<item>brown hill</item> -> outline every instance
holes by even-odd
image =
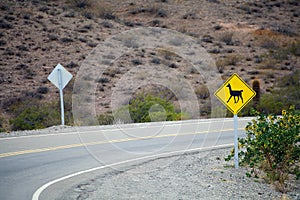
[[[0,7],[0,90],[1,113],[6,119],[14,116],[13,110],[19,102],[33,98],[49,102],[58,99],[58,91],[46,78],[59,62],[66,67],[75,77],[82,63],[98,44],[118,33],[140,27],[160,27],[178,31],[194,38],[214,58],[220,74],[225,79],[235,72],[242,76],[250,85],[253,79],[260,80],[263,93],[272,90],[277,79],[300,68],[299,50],[300,4],[298,0],[287,0],[283,1],[269,0],[258,1],[238,0],[153,0],[149,1],[135,0],[110,1],[96,0],[1,0]],[[150,63],[161,67],[166,66],[177,69],[185,78],[189,80],[194,87],[205,117],[209,112],[209,98],[201,76],[188,67],[189,63],[177,55],[168,56],[165,52],[161,54],[157,50],[145,49],[139,49],[129,55],[125,55],[112,65],[103,77],[99,77],[99,85],[96,92],[97,100],[97,113],[101,114],[110,111],[111,90],[124,73],[133,67]],[[159,91],[163,90],[150,85],[138,90]],[[71,94],[74,81],[66,88],[66,94]],[[140,79],[148,75],[141,73]],[[170,91],[164,95],[170,95]]]

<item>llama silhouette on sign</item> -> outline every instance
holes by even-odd
[[[228,103],[233,96],[234,98],[234,103],[238,103],[239,99],[241,98],[243,104],[243,99],[242,94],[243,90],[232,90],[231,85],[229,84],[225,87],[228,87],[229,88],[230,96],[227,102]],[[237,96],[237,101],[236,99]]]

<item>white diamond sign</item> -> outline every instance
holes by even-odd
[[[48,80],[52,82],[57,88],[61,88],[59,86],[59,75],[60,77],[61,75],[61,79],[62,89],[67,85],[72,78],[73,77],[71,73],[66,70],[61,64],[58,64],[51,73],[48,77]],[[60,72],[60,75],[59,74]]]
[[[48,80],[52,82],[59,90],[60,94],[61,112],[61,117],[62,125],[64,125],[65,124],[64,119],[64,110],[63,93],[63,89],[69,82],[72,78],[73,77],[71,73],[66,70],[61,64],[58,64],[48,77]]]

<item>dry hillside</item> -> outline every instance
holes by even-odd
[[[254,79],[260,80],[262,93],[268,92],[272,90],[277,79],[300,68],[299,48],[300,12],[300,2],[295,0],[179,0],[53,0],[0,0],[0,114],[6,118],[12,117],[14,110],[20,102],[33,98],[42,101],[56,101],[59,95],[57,89],[46,78],[59,62],[76,77],[81,64],[97,45],[112,36],[123,31],[141,27],[158,27],[170,29],[183,33],[192,37],[214,58],[220,74],[225,79],[235,72],[242,76],[250,85]],[[122,76],[126,72],[133,66],[144,66],[148,64],[175,69],[191,82],[199,99],[203,117],[209,113],[209,95],[201,78],[204,74],[195,73],[181,57],[151,49],[138,49],[128,55],[124,55],[105,72],[98,80],[97,99],[97,113],[104,113],[110,111],[111,89]],[[154,85],[148,85],[138,90],[146,90],[154,92],[164,90]],[[72,82],[65,91],[67,96],[72,93]],[[169,90],[165,92],[169,99],[176,101]],[[144,78],[147,74],[140,73],[140,79]]]

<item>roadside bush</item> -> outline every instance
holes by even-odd
[[[137,95],[134,99],[132,99],[129,105],[129,112],[133,121],[133,122],[138,123],[142,122],[161,121],[172,121],[181,119],[182,114],[180,113],[176,113],[175,110],[174,106],[171,102],[167,101],[164,99],[150,95],[146,95],[142,93]]]
[[[11,120],[10,121],[10,122],[12,126],[12,130],[28,130],[46,128],[48,124],[49,125],[59,124],[59,116],[60,116],[58,112],[50,113],[50,109],[41,109],[41,108],[37,106],[33,106],[27,108],[22,112],[15,118]],[[48,121],[48,117],[49,118],[51,114],[53,114],[57,116],[57,123],[52,123]]]
[[[4,119],[1,115],[0,118],[0,132],[5,132],[6,131],[4,127]]]
[[[48,103],[43,102],[35,97],[24,97],[21,101],[17,101],[9,106],[11,111],[15,116],[8,121],[11,127],[11,130],[26,130],[39,129],[61,124],[60,104],[59,100]],[[72,96],[67,91],[64,96],[65,120],[65,124],[71,125],[73,124],[72,107]]]
[[[239,146],[242,148],[239,154],[241,165],[248,166],[253,169],[246,175],[250,176],[261,171],[265,176],[266,180],[274,184],[279,191],[286,192],[286,188],[285,181],[288,180],[290,175],[294,175],[298,180],[300,176],[299,160],[300,156],[300,111],[297,112],[293,106],[287,111],[282,109],[282,116],[259,114],[261,113],[256,112],[256,118],[246,126],[246,138],[239,138]],[[233,153],[226,158],[226,160],[232,159]]]
[[[114,120],[114,116],[113,118],[112,114],[107,113],[105,114],[101,114],[97,116],[99,124],[100,125],[109,125],[113,124]]]

